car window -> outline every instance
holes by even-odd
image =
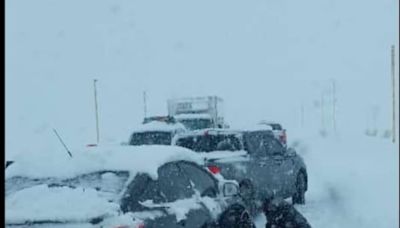
[[[265,142],[268,136],[263,132],[261,131],[257,132],[250,132],[245,135],[246,149],[247,147],[248,152],[252,154],[257,157],[266,157],[267,155],[267,151],[266,144]]]
[[[153,195],[157,195],[158,188],[153,180],[146,174],[139,173],[135,177],[132,182],[130,182],[128,186],[121,199],[120,206],[121,204],[121,209],[124,213],[130,211],[134,212],[135,211],[141,211],[145,207],[141,205],[140,202],[154,198]]]
[[[284,149],[280,143],[274,138],[267,138],[265,141],[265,146],[267,153],[267,155],[283,155],[284,153]]]
[[[216,144],[217,143],[215,148],[212,149],[216,150],[221,150],[232,151],[236,151],[241,149],[241,144],[239,139],[233,135],[219,135],[218,139],[216,140]]]
[[[203,129],[207,128],[211,128],[212,126],[213,125],[211,120],[207,119],[182,119],[178,121],[183,124],[187,129],[192,130]]]
[[[236,135],[227,134],[215,135],[211,135],[192,136],[178,139],[176,143],[177,145],[193,150],[197,152],[210,152],[219,150],[236,151],[243,149],[241,143],[239,139]]]
[[[130,145],[170,145],[172,140],[172,135],[174,135],[170,132],[142,132],[140,133],[133,133],[130,139]]]
[[[183,137],[185,138],[181,138],[177,139],[176,143],[175,143],[176,145],[190,149],[194,150],[193,149],[194,145],[194,137]]]
[[[280,124],[269,124],[273,129],[274,130],[282,130],[282,128]]]
[[[178,164],[179,166],[184,172],[188,177],[195,190],[200,191],[198,192],[202,195],[206,195],[211,197],[215,197],[217,193],[217,184],[216,182],[210,174],[202,167],[197,166],[197,165],[186,162],[182,162]]]
[[[175,163],[169,163],[159,168],[158,173],[158,182],[160,193],[165,199],[168,202],[172,202],[181,199],[189,198],[195,193],[189,179]]]
[[[157,180],[153,180],[146,174],[138,174],[129,185],[121,200],[121,208],[123,212],[132,211],[141,211],[146,208],[140,203],[149,200],[156,204],[178,201],[178,200],[192,197],[195,193],[193,187],[188,178],[175,162],[173,163],[168,163],[162,166],[158,170],[158,176]]]

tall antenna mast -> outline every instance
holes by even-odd
[[[94,91],[95,107],[96,123],[96,128],[97,140],[97,144],[99,144],[99,127],[98,114],[98,110],[97,93],[97,89],[96,84],[98,80],[96,79],[94,79]]]
[[[144,109],[144,118],[148,117],[147,116],[147,100],[146,91],[143,91],[143,95]]]
[[[396,116],[395,109],[396,111],[395,92],[395,45],[392,45],[391,48],[391,64],[392,82],[392,142],[395,143],[396,139],[396,125],[395,120]]]

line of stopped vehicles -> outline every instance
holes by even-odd
[[[179,228],[184,227],[217,228],[229,227],[254,228],[253,217],[260,212],[265,194],[272,191],[275,197],[280,197],[290,201],[294,204],[305,204],[305,195],[308,185],[306,164],[294,149],[287,146],[286,130],[279,123],[262,121],[249,128],[232,129],[225,123],[222,111],[223,99],[214,96],[168,100],[168,115],[148,117],[130,134],[129,141],[115,146],[95,146],[83,148],[81,153],[74,153],[74,157],[69,159],[54,158],[46,162],[27,159],[15,162],[6,169],[6,226],[11,227],[99,227],[122,228]]]

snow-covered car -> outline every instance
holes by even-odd
[[[175,135],[187,131],[184,125],[180,123],[176,122],[170,122],[155,120],[151,120],[146,121],[141,125],[134,130],[129,139],[129,145],[171,145],[172,139]]]
[[[264,125],[270,126],[275,137],[285,146],[287,145],[287,138],[286,129],[284,129],[280,123],[269,121],[260,121],[259,124]]]
[[[169,146],[141,146],[139,147],[127,147],[89,148],[90,153],[75,154],[72,159],[48,159],[45,163],[29,159],[23,160],[8,168],[6,175],[6,193],[5,222],[7,227],[87,227],[122,228],[223,227],[237,227],[231,223],[242,224],[238,227],[253,227],[252,219],[238,195],[239,188],[237,182],[225,180],[221,177],[217,178],[204,168],[204,161],[194,152],[184,148]]]
[[[213,129],[201,130],[174,137],[174,144],[180,146],[188,148],[201,153],[204,158],[207,159],[207,164],[214,173],[220,173],[224,178],[237,180],[240,184],[242,195],[249,202],[255,202],[259,207],[264,196],[268,189],[273,191],[276,195],[285,198],[292,198],[292,202],[298,204],[304,204],[308,181],[306,165],[301,157],[296,153],[294,149],[285,147],[274,136],[271,130],[257,127],[244,130]]]

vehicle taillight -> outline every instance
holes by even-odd
[[[282,141],[285,145],[287,142],[287,137],[285,129],[282,134],[281,133],[280,137],[281,143]]]
[[[221,172],[219,171],[221,171],[219,167],[211,165],[212,166],[208,166],[209,171],[214,174],[217,174]]]

